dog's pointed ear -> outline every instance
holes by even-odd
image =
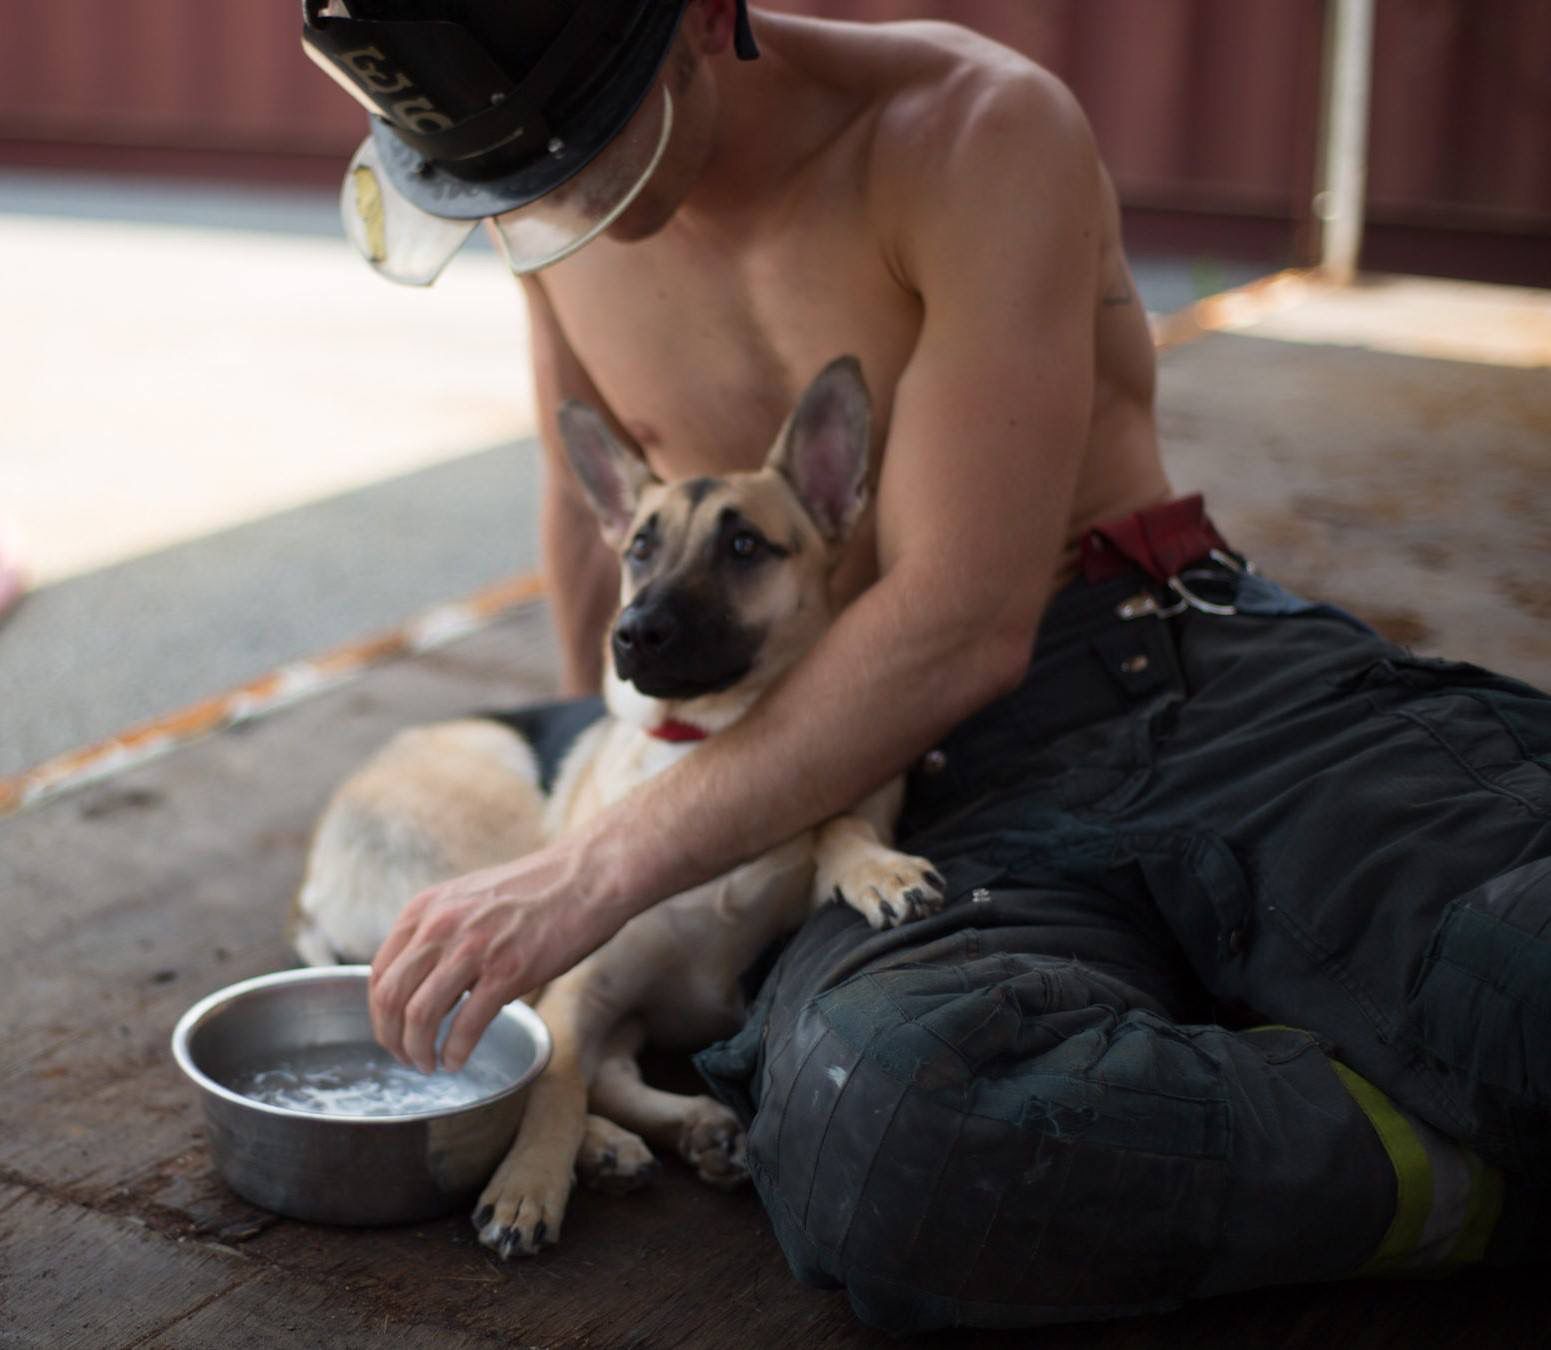
[[[871,405],[858,359],[845,355],[829,363],[808,387],[778,438],[767,463],[785,477],[827,541],[843,541],[866,503],[870,447]]]
[[[644,488],[657,481],[643,460],[616,437],[600,412],[584,403],[568,399],[557,410],[557,421],[568,458],[611,548],[622,545]]]

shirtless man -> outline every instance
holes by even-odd
[[[650,93],[611,147],[660,142],[639,124],[666,88],[672,129],[638,196],[579,251],[522,262],[516,227],[503,240],[527,294],[548,478],[542,535],[571,694],[594,692],[618,575],[557,449],[553,412],[564,397],[605,408],[663,478],[756,468],[800,389],[835,354],[859,355],[875,402],[880,469],[875,504],[836,582],[848,604],[827,637],[750,716],[582,830],[514,862],[432,888],[410,904],[373,963],[373,1022],[388,1049],[429,1070],[438,1020],[468,991],[442,1059],[456,1068],[501,1004],[567,968],[641,911],[840,811],[898,772],[912,771],[901,846],[929,854],[949,878],[950,905],[939,918],[877,936],[835,908],[812,919],[768,978],[744,1033],[700,1058],[718,1093],[750,1118],[750,1169],[795,1271],[846,1288],[863,1318],[900,1329],[967,1323],[1006,1325],[1138,1311],[1254,1284],[1510,1253],[1498,1220],[1528,1191],[1476,1157],[1546,1180],[1550,1053],[1520,1066],[1508,1048],[1466,1054],[1456,1025],[1462,993],[1439,971],[1489,960],[1464,933],[1486,911],[1529,935],[1551,905],[1551,781],[1531,784],[1541,814],[1516,820],[1504,795],[1481,793],[1493,826],[1452,822],[1445,863],[1384,792],[1330,794],[1360,757],[1370,780],[1449,771],[1372,712],[1426,704],[1457,671],[1417,667],[1349,618],[1249,576],[1188,502],[1173,506],[1155,435],[1153,347],[1122,251],[1116,200],[1080,111],[1058,80],[1004,48],[946,24],[856,26],[757,12],[752,31],[736,0],[687,0],[670,47],[653,47]],[[437,157],[393,173],[396,139],[459,121],[392,48],[390,27],[343,29],[360,15],[402,18],[409,5],[310,3],[309,37],[394,124],[358,164],[356,239],[388,274],[425,282],[440,265],[398,260],[371,220],[381,192],[438,182],[497,215]],[[1551,753],[1551,702],[1495,680],[1525,739]],[[1504,1048],[1529,1015],[1527,985],[1476,997]],[[1314,707],[1310,689],[1362,690]]]

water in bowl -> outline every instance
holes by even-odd
[[[428,1075],[399,1063],[373,1042],[304,1048],[245,1068],[227,1083],[232,1090],[263,1104],[322,1115],[387,1117],[463,1107],[502,1090],[512,1081],[495,1069],[468,1064],[456,1072],[441,1071]]]

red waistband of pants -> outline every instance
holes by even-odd
[[[1232,554],[1228,544],[1206,514],[1202,494],[1194,494],[1094,525],[1081,541],[1079,564],[1088,583],[1100,583],[1139,569],[1163,585],[1178,577],[1185,568],[1216,555]]]

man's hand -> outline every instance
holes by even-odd
[[[373,961],[370,983],[370,1010],[376,1039],[399,1059],[429,1073],[436,1068],[435,1037],[441,1021],[466,991],[469,995],[452,1024],[442,1051],[442,1064],[451,1071],[461,1068],[495,1014],[508,1002],[563,973],[612,936],[625,919],[583,893],[581,855],[575,844],[561,842],[512,862],[444,882],[419,894],[405,907]]]

